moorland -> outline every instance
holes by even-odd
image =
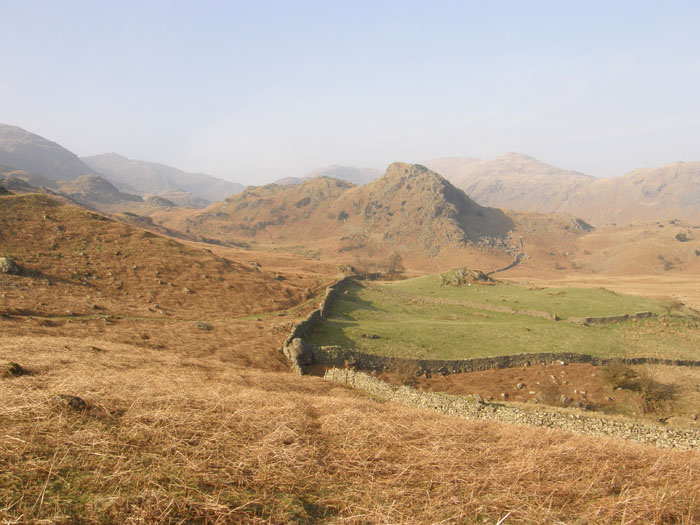
[[[566,352],[613,360],[605,364],[551,361],[453,374],[421,373],[415,368],[367,370],[376,379],[420,391],[482,398],[482,402],[635,422],[656,428],[698,433],[699,368],[669,364],[629,364],[623,359],[643,357],[697,362],[700,324],[700,244],[698,204],[680,203],[684,214],[645,216],[637,222],[582,217],[548,209],[501,209],[475,199],[428,167],[397,163],[357,184],[321,175],[289,183],[252,187],[212,202],[216,192],[198,195],[190,191],[210,179],[199,176],[190,187],[186,173],[148,165],[152,177],[168,182],[137,189],[126,180],[143,167],[114,157],[83,159],[40,137],[3,126],[0,135],[2,173],[0,197],[0,479],[0,517],[7,522],[148,522],[495,523],[508,515],[508,523],[692,523],[700,519],[700,452],[695,448],[665,446],[559,429],[457,417],[381,399],[312,373],[297,375],[282,349],[292,330],[319,306],[329,286],[345,276],[354,276],[307,339],[311,345],[333,345],[376,356],[439,360]],[[689,163],[677,172],[688,189],[698,175]],[[576,173],[573,187],[593,185]]]

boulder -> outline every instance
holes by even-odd
[[[291,343],[284,348],[284,354],[292,363],[296,363],[301,366],[311,364],[313,361],[313,351],[312,353],[313,345],[305,341],[301,338],[294,338]]]
[[[3,273],[13,275],[17,275],[21,274],[22,270],[20,266],[16,262],[11,259],[7,257],[0,257],[0,273]]]

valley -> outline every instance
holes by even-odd
[[[692,523],[700,514],[696,493],[700,456],[692,444],[698,430],[698,367],[684,365],[699,360],[700,236],[694,223],[660,218],[630,225],[593,226],[573,215],[499,209],[479,204],[435,171],[419,165],[393,163],[381,177],[372,172],[343,172],[369,179],[362,185],[323,176],[282,184],[255,186],[207,205],[177,187],[163,197],[190,199],[192,206],[170,205],[90,172],[63,182],[40,179],[20,166],[3,170],[0,215],[0,512],[3,521],[90,522],[140,521],[149,522],[368,523],[495,522],[510,512],[515,523],[578,522]],[[326,307],[325,317],[297,344],[333,348],[335,363],[309,362],[298,376],[289,355],[289,338],[323,303],[329,286],[346,276],[353,278]],[[395,398],[370,394],[322,376],[335,366],[347,374],[364,374]],[[536,418],[632,429],[624,435],[533,423]],[[464,413],[439,412],[425,401],[468,407]],[[473,407],[480,413],[520,414],[512,420],[468,416]],[[649,431],[662,438],[642,440],[634,433]],[[399,397],[406,392],[421,402],[406,405]],[[486,362],[501,363],[496,367],[473,368]],[[363,358],[383,366],[362,367]]]

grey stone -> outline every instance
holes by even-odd
[[[293,363],[295,363],[301,366],[311,364],[313,359],[313,345],[300,338],[296,338],[292,340],[291,344],[287,345],[284,349],[285,356]]]
[[[13,275],[21,275],[22,271],[21,267],[13,260],[7,257],[0,257],[0,273],[3,273]]]

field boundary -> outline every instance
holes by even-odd
[[[490,420],[511,424],[560,429],[587,434],[627,439],[664,448],[700,449],[700,431],[672,429],[647,424],[628,422],[606,417],[597,417],[540,408],[529,410],[510,405],[486,402],[478,396],[458,396],[420,391],[408,386],[394,386],[364,372],[349,367],[375,371],[392,370],[409,371],[415,375],[436,373],[446,374],[556,362],[587,363],[598,365],[614,362],[631,365],[648,364],[700,367],[700,361],[667,359],[651,357],[606,358],[570,352],[554,353],[529,353],[456,360],[428,360],[400,358],[368,354],[337,346],[317,346],[304,339],[311,331],[317,329],[326,317],[333,302],[355,278],[346,276],[327,287],[322,302],[306,318],[293,326],[282,351],[296,374],[304,375],[304,366],[319,364],[333,367],[325,372],[324,379],[344,384],[367,393],[377,398],[462,418]]]
[[[413,371],[416,375],[433,374],[449,374],[518,367],[556,362],[569,363],[587,363],[595,365],[604,365],[608,363],[618,363],[628,365],[646,364],[693,367],[700,367],[700,360],[670,359],[651,357],[616,357],[610,358],[572,352],[550,353],[526,353],[453,360],[425,359],[415,359],[384,356],[360,352],[339,346],[317,346],[304,341],[305,348],[313,356],[313,363],[338,367],[349,366],[364,370],[379,371]]]
[[[527,410],[511,405],[488,403],[475,396],[457,396],[419,391],[409,386],[394,386],[363,372],[346,369],[333,368],[325,372],[325,380],[341,383],[369,394],[379,399],[390,401],[414,408],[426,409],[448,415],[467,419],[490,420],[511,424],[559,429],[598,436],[621,438],[665,448],[696,449],[700,448],[700,431],[665,428],[657,426],[578,414],[541,409]]]

